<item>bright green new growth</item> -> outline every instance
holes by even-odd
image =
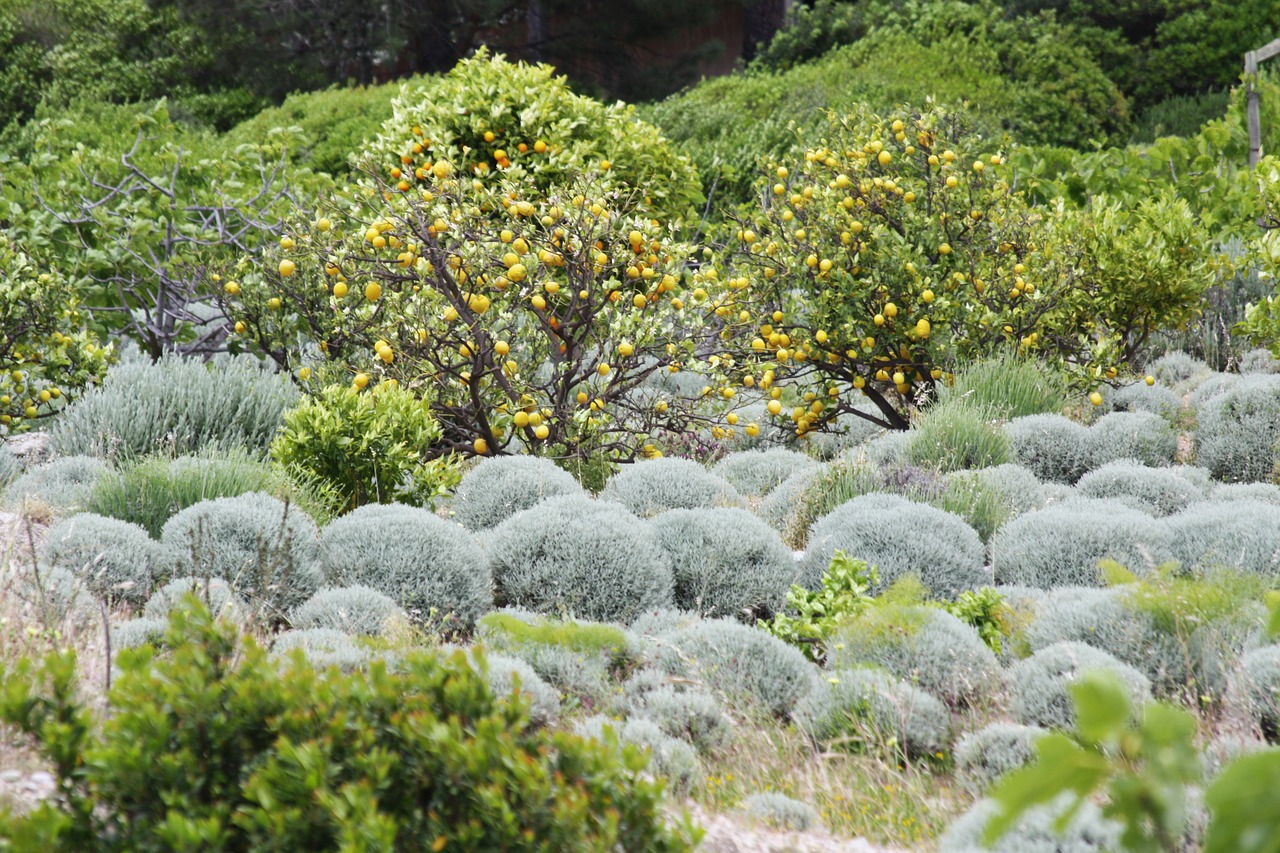
[[[307,662],[318,669],[334,666],[344,672],[349,672],[368,664],[369,656],[366,650],[354,642],[350,635],[334,628],[311,628],[299,630],[292,630],[275,635],[271,645],[273,657],[280,659],[287,659],[296,651],[300,651]]]
[[[668,510],[723,507],[746,507],[746,501],[726,479],[708,471],[693,460],[668,457],[630,464],[622,467],[608,482],[601,494],[601,499],[621,504],[634,514],[642,518],[650,518]]]
[[[525,611],[511,609],[490,613],[478,621],[479,637],[490,645],[505,651],[533,645],[552,646],[573,652],[602,658],[613,668],[621,669],[631,665],[637,653],[636,640],[624,629],[614,624],[553,619]]]
[[[963,736],[956,743],[954,754],[957,771],[964,776],[970,785],[980,793],[984,792],[995,782],[1009,772],[1030,763],[1035,758],[1035,742],[1048,731],[1040,727],[997,722]]]
[[[492,573],[499,606],[516,606],[542,613],[597,620],[626,622],[646,609],[671,606],[673,585],[672,570],[650,527],[616,504],[575,496],[559,496],[512,516],[487,534],[485,551]]]
[[[156,363],[142,362],[122,363],[109,371],[103,384],[85,394],[63,413],[51,434],[52,447],[60,454],[84,454],[116,459],[131,459],[161,452],[173,455],[190,454],[207,447],[264,452],[276,433],[286,410],[298,400],[298,394],[289,382],[252,357],[224,357],[209,365],[175,356],[166,356]]]
[[[1172,465],[1177,451],[1177,433],[1167,420],[1153,412],[1114,412],[1103,416],[1088,429],[1085,445],[1085,456],[1088,470],[1093,470],[1115,460],[1132,459],[1151,467]]]
[[[777,830],[802,832],[819,825],[821,821],[815,809],[808,804],[776,792],[762,792],[751,795],[743,801],[742,808],[748,819]]]
[[[879,583],[876,570],[860,561],[851,559],[842,551],[836,550],[817,590],[810,590],[798,584],[793,584],[787,595],[788,609],[776,614],[770,622],[760,621],[757,626],[781,640],[799,648],[810,659],[820,663],[827,658],[827,643],[830,636],[845,620],[857,617],[876,601],[867,591]]]
[[[346,385],[331,385],[284,414],[284,427],[271,446],[271,456],[288,470],[296,468],[328,484],[342,499],[345,512],[370,503],[400,502],[428,506],[457,483],[451,460],[431,457],[433,446],[443,433],[427,405],[411,391],[385,385],[365,391]]]
[[[1061,415],[1043,414],[1015,418],[1003,427],[1009,441],[1011,460],[1029,469],[1042,481],[1072,484],[1088,469],[1088,452],[1086,446],[1089,434],[1084,426]]]
[[[388,596],[370,587],[356,585],[321,590],[291,613],[289,619],[294,629],[334,629],[349,634],[368,636],[380,636],[399,624],[407,624],[408,617],[405,611]]]
[[[26,499],[48,504],[59,514],[67,515],[87,509],[92,500],[92,493],[97,483],[111,472],[109,466],[99,459],[88,456],[66,456],[29,469],[15,480],[4,492],[5,506],[17,509]]]
[[[484,459],[464,475],[458,485],[453,503],[456,520],[471,530],[480,531],[491,529],[518,512],[532,507],[550,497],[562,495],[587,495],[574,477],[549,460],[530,456],[503,456]]]
[[[1067,392],[1062,376],[1035,359],[1015,358],[1003,355],[972,363],[956,374],[954,385],[939,385],[939,399],[944,402],[962,398],[991,415],[992,419],[1006,420],[1037,414],[1060,414],[1067,401]]]
[[[812,526],[805,558],[801,563],[801,583],[811,589],[817,589],[835,551],[840,550],[877,568],[880,582],[877,591],[886,588],[899,578],[914,574],[935,597],[951,599],[966,589],[975,589],[989,583],[991,579],[984,568],[985,552],[977,533],[959,518],[941,510],[890,494],[869,494],[847,501]]]
[[[186,573],[225,579],[239,595],[257,606],[264,605],[274,609],[273,619],[282,616],[305,601],[322,586],[321,548],[314,522],[298,509],[261,492],[199,502],[175,514],[163,527],[161,541],[178,555],[179,565]]]
[[[1011,694],[1009,708],[1011,716],[1020,723],[1048,728],[1070,728],[1077,722],[1071,699],[1070,686],[1090,671],[1105,670],[1115,675],[1123,685],[1132,707],[1139,708],[1151,698],[1150,683],[1144,675],[1105,652],[1079,642],[1061,642],[1041,650],[1010,668],[1007,674]]]
[[[725,457],[712,468],[712,472],[724,478],[744,496],[766,496],[795,474],[813,467],[817,464],[812,458],[796,451],[780,448],[762,450],[749,450],[732,453]]]
[[[1230,389],[1199,406],[1195,436],[1196,450],[1200,464],[1209,469],[1215,478],[1229,482],[1253,482],[1273,479],[1277,469],[1277,445],[1280,440],[1280,376],[1251,376],[1242,378]]]
[[[794,557],[778,535],[757,517],[744,509],[671,509],[649,522],[673,569],[676,607],[709,616],[727,616],[753,622],[758,618],[767,618],[782,607],[785,595],[798,573]]]
[[[956,397],[930,405],[913,423],[907,448],[907,457],[912,464],[948,472],[1001,465],[1010,461],[1009,441],[1005,434],[993,423],[998,416],[997,411],[967,397]]]
[[[914,758],[936,757],[948,748],[950,741],[950,716],[943,704],[923,690],[880,670],[868,668],[827,670],[795,709],[794,716],[798,726],[818,743],[851,751],[882,749]]]
[[[73,572],[97,598],[137,605],[144,604],[157,583],[163,580],[177,558],[147,535],[147,531],[134,524],[89,513],[81,513],[59,521],[49,531],[41,552],[44,564],[59,566]]]
[[[368,504],[331,522],[322,532],[326,578],[330,584],[367,586],[389,597],[407,612],[412,620],[444,631],[469,630],[477,618],[493,608],[491,581],[481,549],[467,529],[441,519],[426,509],[395,504]]]
[[[1197,481],[1183,476],[1182,469],[1177,467],[1151,468],[1131,458],[1110,462],[1085,474],[1077,483],[1077,491],[1088,497],[1102,499],[1120,499],[1158,517],[1173,515],[1203,498],[1204,490]]]

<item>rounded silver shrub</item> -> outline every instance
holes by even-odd
[[[1147,374],[1153,375],[1159,383],[1169,386],[1177,385],[1199,375],[1206,375],[1212,372],[1206,363],[1180,351],[1172,351],[1158,358],[1146,366]]]
[[[743,801],[742,808],[744,814],[750,820],[777,830],[788,831],[805,831],[820,825],[821,821],[816,810],[808,804],[776,792],[761,792],[749,796]]]
[[[464,475],[456,490],[453,505],[456,520],[470,530],[479,531],[491,529],[516,513],[529,508],[548,498],[561,495],[585,495],[586,493],[572,475],[547,459],[530,456],[500,456],[483,460]]]
[[[673,570],[675,603],[677,607],[710,616],[730,616],[754,623],[757,618],[767,618],[784,605],[786,593],[797,578],[796,560],[778,534],[756,516],[743,509],[721,509],[671,510],[659,515],[650,522],[659,544],[665,552]]]
[[[752,450],[732,453],[725,457],[711,469],[713,473],[722,477],[735,487],[740,494],[748,496],[764,496],[798,471],[814,467],[818,464],[810,456],[783,447],[764,450]]]
[[[654,722],[646,719],[631,719],[621,722],[601,716],[593,716],[583,720],[576,726],[579,734],[602,742],[606,740],[605,728],[612,730],[620,745],[634,745],[649,752],[649,772],[666,780],[670,789],[679,794],[686,794],[702,777],[701,765],[696,753],[688,743],[665,734]]]
[[[1002,526],[991,541],[992,565],[997,583],[1051,588],[1061,586],[1101,586],[1105,582],[1098,563],[1105,559],[1113,560],[1138,575],[1168,561],[1173,554],[1172,535],[1167,524],[1131,507],[1112,501],[1074,499],[1020,516]]]
[[[1116,675],[1125,688],[1135,711],[1151,699],[1150,682],[1143,674],[1103,651],[1079,642],[1061,642],[1043,649],[1008,669],[1008,681],[1010,689],[1009,713],[1017,722],[1049,728],[1072,728],[1075,719],[1069,686],[1090,671],[1108,671]]]
[[[1216,486],[1208,493],[1208,500],[1216,502],[1245,501],[1252,501],[1280,506],[1280,487],[1269,483],[1224,483]]]
[[[244,620],[248,613],[247,605],[238,597],[230,584],[220,578],[212,577],[207,578],[187,576],[174,579],[157,590],[148,600],[144,608],[144,618],[167,621],[172,612],[183,605],[184,599],[189,595],[193,595],[207,606],[214,616],[225,618],[238,622]]]
[[[1256,648],[1246,653],[1240,658],[1239,667],[1232,679],[1229,695],[1229,702],[1242,717],[1249,720],[1260,729],[1264,737],[1272,743],[1280,741],[1280,643]]]
[[[1182,410],[1182,398],[1165,385],[1159,384],[1149,386],[1143,381],[1137,381],[1109,391],[1106,395],[1107,402],[1114,411],[1131,412],[1148,412],[1156,414],[1175,424]]]
[[[820,744],[836,741],[873,746],[882,746],[892,743],[911,757],[932,757],[948,749],[950,742],[950,716],[943,703],[923,690],[876,668],[828,670],[796,707],[794,715],[798,727]]]
[[[381,592],[405,610],[413,621],[425,622],[446,630],[469,629],[478,617],[493,608],[492,583],[485,556],[471,533],[457,524],[443,520],[426,509],[396,504],[369,504],[327,524],[322,533],[327,580],[332,584],[344,586],[365,586]]]
[[[71,514],[83,510],[88,504],[97,482],[111,471],[110,467],[102,460],[89,456],[64,456],[29,469],[14,480],[4,491],[4,505],[10,508],[17,508],[27,501],[36,501],[46,503],[59,515]]]
[[[956,744],[954,754],[957,771],[972,789],[982,793],[1004,775],[1031,762],[1036,755],[1035,744],[1048,731],[1040,727],[998,722],[962,736]]]
[[[202,501],[178,512],[162,527],[161,542],[177,553],[180,567],[188,574],[223,578],[244,598],[263,602],[285,613],[305,601],[321,587],[323,580],[320,543],[315,525],[302,511],[264,493],[248,493],[238,496]]]
[[[150,538],[145,529],[135,524],[90,513],[80,513],[57,522],[49,531],[42,549],[43,560],[47,564],[60,566],[76,574],[95,597],[136,605],[143,604],[174,561],[174,555]]]
[[[1079,493],[1088,497],[1100,499],[1122,498],[1135,501],[1138,507],[1156,516],[1169,516],[1204,498],[1204,488],[1196,479],[1185,477],[1179,467],[1152,468],[1130,458],[1110,462],[1082,476],[1076,487]]]
[[[655,669],[642,669],[633,675],[623,686],[623,697],[618,704],[620,712],[628,716],[649,719],[668,735],[686,740],[702,754],[715,754],[732,740],[732,728],[728,719],[713,696],[705,690]]]
[[[359,645],[347,634],[331,628],[314,628],[303,630],[292,630],[277,635],[272,643],[272,655],[278,659],[288,659],[299,649],[308,663],[318,669],[334,666],[346,673],[357,669],[369,662],[369,652]]]
[[[804,496],[811,486],[826,474],[829,469],[825,466],[815,466],[797,471],[780,484],[761,500],[756,510],[761,517],[788,542],[802,540],[805,533],[801,519],[804,508]]]
[[[17,581],[11,588],[18,599],[48,628],[54,628],[68,618],[93,618],[98,609],[95,599],[76,574],[59,567],[43,567],[36,571],[36,566],[19,566]]]
[[[111,644],[113,653],[121,650],[134,648],[144,645],[158,647],[162,644],[169,625],[168,621],[163,619],[138,618],[121,622],[112,626],[110,632]]]
[[[1085,447],[1087,468],[1093,470],[1115,460],[1132,459],[1152,467],[1172,465],[1177,452],[1177,433],[1170,423],[1160,415],[1145,411],[1120,411],[1105,415],[1088,428]]]
[[[559,719],[562,708],[558,691],[546,683],[527,662],[514,657],[500,654],[485,655],[483,670],[486,675],[492,693],[499,698],[509,697],[518,690],[529,705],[530,722],[537,726],[550,725]],[[479,668],[476,659],[471,657],[472,665]]]
[[[1227,568],[1250,572],[1270,578],[1280,579],[1280,506],[1248,500],[1221,502],[1204,502],[1193,505],[1168,520],[1173,556],[1187,569]]]
[[[1009,443],[1011,461],[1030,469],[1040,480],[1069,484],[1073,484],[1088,468],[1088,431],[1086,427],[1061,415],[1053,414],[1021,416],[1010,420],[1003,428]]]
[[[638,517],[649,518],[671,509],[682,509],[725,507],[746,507],[746,501],[726,479],[706,470],[703,466],[691,460],[665,457],[622,466],[609,480],[601,494],[602,499],[620,504]]]
[[[1280,376],[1250,376],[1241,378],[1233,387],[1199,406],[1194,436],[1198,461],[1217,479],[1229,482],[1253,482],[1271,480],[1277,471],[1277,447],[1280,442]]]
[[[818,588],[836,550],[877,567],[882,591],[901,577],[915,575],[934,596],[951,598],[966,590],[979,588],[991,580],[984,566],[985,549],[977,533],[958,516],[896,495],[875,493],[857,497],[841,505],[813,525],[809,535],[809,545],[801,564],[801,583],[811,589]]]
[[[673,585],[672,569],[651,528],[617,504],[575,496],[561,496],[514,515],[492,531],[484,542],[500,606],[519,606],[537,612],[604,621],[628,621],[645,610],[672,606]]]
[[[407,613],[387,595],[368,586],[348,586],[321,590],[293,611],[289,619],[296,629],[331,628],[345,633],[366,636],[379,636],[398,624],[408,624]]]
[[[1049,805],[1035,806],[1027,810],[1012,828],[993,845],[985,845],[983,841],[987,825],[1000,810],[1000,806],[992,800],[982,800],[953,823],[939,839],[938,853],[976,853],[981,850],[990,853],[1109,853],[1120,849],[1122,825],[1103,816],[1099,807],[1086,799],[1062,831],[1057,828],[1058,818],[1067,810],[1068,800],[1064,795]]]

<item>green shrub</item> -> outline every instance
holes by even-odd
[[[366,665],[369,660],[368,651],[353,641],[349,634],[333,628],[310,628],[283,632],[276,635],[272,642],[272,655],[278,659],[287,659],[295,651],[301,651],[307,662],[318,669],[334,666],[346,673]]]
[[[370,587],[356,585],[321,590],[293,611],[288,618],[294,629],[333,629],[349,634],[368,636],[380,636],[396,625],[408,622],[407,613],[388,596]]]
[[[532,507],[543,500],[558,495],[585,495],[584,490],[571,475],[549,460],[530,456],[502,456],[483,459],[463,476],[457,488],[453,504],[456,520],[472,531],[491,529],[518,512]]]
[[[646,669],[636,673],[624,685],[624,696],[620,703],[620,710],[627,715],[650,720],[667,735],[685,740],[703,754],[715,754],[732,740],[732,727],[713,696],[705,690],[670,677],[658,670]]]
[[[1031,470],[1042,481],[1072,484],[1088,469],[1088,452],[1086,446],[1089,434],[1084,426],[1061,415],[1045,414],[1015,418],[1005,425],[1004,431],[1009,441],[1011,460]]]
[[[224,578],[238,594],[257,606],[265,605],[273,609],[272,619],[280,617],[304,602],[321,587],[323,579],[320,543],[315,525],[303,512],[261,492],[199,502],[175,514],[163,527],[161,541],[179,555],[179,564],[192,574]]]
[[[961,397],[935,404],[926,409],[913,423],[907,448],[907,457],[912,464],[947,472],[1000,465],[1009,461],[1009,445],[1007,437],[992,423],[994,413],[969,399]]]
[[[744,451],[729,454],[713,467],[712,472],[724,478],[742,495],[755,497],[768,495],[771,491],[795,474],[817,465],[812,458],[796,451],[780,448]]]
[[[249,614],[249,607],[236,593],[232,586],[224,580],[216,577],[182,577],[174,579],[157,590],[148,600],[144,609],[144,617],[149,620],[168,622],[176,610],[189,610],[192,596],[214,615],[235,622],[242,622]]]
[[[1268,741],[1275,742],[1280,739],[1280,645],[1269,645],[1254,649],[1244,654],[1239,661],[1239,668],[1232,684],[1231,701],[1238,713],[1258,726]]]
[[[624,466],[609,480],[600,498],[621,504],[638,517],[649,518],[667,510],[721,507],[745,507],[747,503],[726,479],[708,471],[693,460],[675,458],[661,458]]]
[[[1119,849],[1122,826],[1118,823],[1104,818],[1099,807],[1086,800],[1064,826],[1060,826],[1059,818],[1067,805],[1063,802],[1034,807],[1023,813],[1012,829],[993,845],[983,843],[987,825],[1001,808],[994,800],[982,800],[952,824],[939,840],[939,853],[970,853],[977,850],[987,850],[996,853],[1104,853]]]
[[[175,557],[147,535],[147,531],[134,524],[89,513],[81,513],[59,521],[49,530],[42,549],[42,557],[46,564],[57,565],[76,574],[95,597],[137,605],[144,604],[157,583],[163,580]]]
[[[51,506],[57,514],[65,515],[85,510],[91,503],[93,491],[99,481],[109,474],[110,467],[100,459],[84,456],[69,456],[56,459],[29,469],[15,480],[4,492],[5,504],[11,508],[16,508],[27,500],[39,501]]]
[[[948,749],[950,742],[950,716],[941,702],[916,686],[875,669],[837,669],[827,671],[824,676],[801,701],[794,714],[798,727],[820,744],[852,751],[860,749],[885,749],[915,758],[936,757]]]
[[[109,701],[114,712],[99,723],[76,701],[74,655],[52,655],[40,669],[24,663],[5,672],[6,694],[0,705],[4,722],[29,735],[53,765],[63,796],[23,816],[0,818],[4,834],[21,847],[39,837],[49,849],[154,851],[216,846],[232,849],[343,850],[360,837],[388,850],[420,849],[425,843],[464,849],[687,850],[693,846],[662,812],[659,788],[638,779],[634,751],[620,756],[575,737],[530,727],[526,703],[500,701],[461,655],[410,654],[391,673],[380,662],[353,674],[278,663],[252,641],[238,642],[234,628],[212,622],[206,610],[177,614],[165,642],[173,651],[158,659],[145,649],[122,653]]]
[[[1193,505],[1168,520],[1172,535],[1172,553],[1186,568],[1205,568],[1224,567],[1257,574],[1270,579],[1280,578],[1280,506],[1247,500],[1222,502],[1204,502]]]
[[[672,602],[673,579],[669,563],[649,527],[616,504],[571,495],[552,498],[508,518],[489,533],[485,545],[499,606],[520,606],[538,612],[604,621],[626,621],[645,609],[669,606]]]
[[[1088,429],[1085,450],[1089,471],[1116,460],[1133,459],[1151,467],[1172,465],[1177,452],[1177,434],[1168,421],[1156,414],[1145,412],[1114,412],[1103,416]]]
[[[655,775],[664,778],[674,793],[684,795],[702,778],[701,765],[694,750],[683,741],[665,734],[656,724],[646,719],[631,719],[620,723],[602,716],[594,716],[581,721],[576,728],[580,734],[598,741],[606,740],[605,729],[612,730],[621,744],[630,744],[647,751],[649,755],[649,771]]]
[[[428,506],[458,482],[452,459],[432,456],[442,432],[429,407],[413,392],[384,384],[367,391],[348,385],[329,385],[284,414],[283,428],[271,446],[271,456],[287,470],[300,470],[326,484],[341,497],[345,512],[370,503],[400,502]]]
[[[1164,385],[1155,385],[1149,386],[1143,381],[1136,381],[1113,390],[1109,389],[1105,395],[1106,404],[1114,411],[1131,412],[1149,412],[1159,415],[1172,423],[1176,424],[1182,411],[1182,398]]]
[[[941,510],[889,494],[869,494],[846,502],[814,524],[810,532],[808,549],[801,564],[801,583],[812,590],[818,587],[835,551],[842,551],[877,568],[879,575],[878,591],[886,588],[899,578],[914,574],[938,598],[952,598],[964,590],[977,588],[991,581],[984,567],[985,557],[983,545],[976,532],[957,517]]]
[[[1146,366],[1147,373],[1153,376],[1163,386],[1173,387],[1200,375],[1211,373],[1212,371],[1207,364],[1183,352],[1172,351],[1156,359]]]
[[[1030,763],[1035,758],[1035,742],[1047,732],[1042,727],[996,722],[962,736],[955,745],[954,755],[957,772],[963,776],[969,785],[979,793],[985,792],[995,782],[1009,772]]]
[[[812,806],[777,792],[761,792],[749,796],[743,801],[742,808],[748,820],[777,830],[803,832],[818,826],[821,822],[817,812]]]
[[[677,607],[710,616],[726,616],[754,623],[757,618],[767,618],[783,606],[786,593],[798,575],[795,559],[780,537],[761,520],[744,509],[677,509],[662,513],[649,522],[672,567],[675,584],[674,600]]]
[[[389,597],[416,622],[427,622],[447,630],[469,630],[477,618],[493,608],[492,583],[484,553],[466,529],[442,519],[425,509],[400,505],[367,504],[330,523],[322,532],[326,577],[331,584],[368,586]]]
[[[1104,670],[1115,674],[1123,684],[1135,708],[1140,708],[1151,698],[1150,683],[1143,674],[1103,651],[1079,642],[1061,642],[1045,648],[1011,667],[1007,672],[1010,691],[1009,712],[1017,722],[1049,728],[1071,728],[1075,722],[1075,712],[1068,687],[1086,672]]]
[[[562,709],[558,692],[539,677],[533,668],[523,660],[499,654],[485,656],[481,670],[486,676],[490,691],[500,700],[508,699],[517,692],[529,706],[530,722],[536,726],[549,726],[559,719]]]
[[[1205,402],[1199,407],[1196,431],[1194,435],[1198,460],[1217,479],[1230,482],[1266,481],[1276,477],[1278,446],[1280,442],[1280,376],[1253,376],[1241,380],[1232,388]]]
[[[83,454],[116,459],[132,459],[159,452],[175,455],[187,455],[211,446],[227,450],[240,447],[251,452],[264,452],[274,437],[286,410],[296,402],[298,394],[288,381],[251,357],[224,357],[209,365],[175,356],[167,356],[155,363],[124,362],[110,370],[101,386],[92,389],[65,410],[51,433],[51,444],[59,454]]]
[[[799,651],[765,632],[725,619],[701,621],[665,636],[653,653],[657,666],[674,676],[697,678],[711,690],[733,702],[742,702],[782,717],[788,716],[818,677],[815,668]]]
[[[1152,468],[1134,460],[1123,459],[1107,463],[1085,474],[1077,483],[1076,490],[1086,497],[1101,499],[1117,498],[1135,502],[1139,508],[1158,517],[1172,515],[1201,500],[1204,495],[1203,488],[1192,478],[1183,477],[1181,467]]]
[[[1172,535],[1166,524],[1140,511],[1112,501],[1098,501],[1080,498],[1022,515],[1006,523],[996,534],[991,543],[992,565],[997,583],[1051,588],[1061,586],[1102,586],[1104,579],[1098,567],[1100,560],[1109,559],[1140,573],[1167,561],[1173,554]]]
[[[759,628],[800,649],[810,659],[820,663],[826,660],[828,640],[844,621],[855,618],[876,602],[867,592],[878,582],[878,572],[861,561],[851,559],[841,551],[836,551],[823,575],[819,589],[810,590],[798,584],[793,585],[787,595],[788,610],[776,614],[771,621],[756,623]]]
[[[1067,390],[1063,376],[1039,361],[1005,356],[999,356],[968,365],[956,373],[953,385],[939,385],[939,400],[944,402],[963,398],[988,413],[991,419],[1007,420],[1037,414],[1060,414],[1067,403]]]
[[[919,687],[954,708],[994,699],[1002,688],[1002,675],[999,662],[974,629],[949,613],[937,608],[914,605],[903,606],[886,603],[868,609],[843,621],[840,628],[827,642],[829,668],[850,669],[870,665],[880,668]]]

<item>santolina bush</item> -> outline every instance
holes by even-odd
[[[1236,500],[1221,502],[1200,502],[1167,519],[1172,535],[1171,545],[1173,556],[1188,568],[1206,568],[1225,567],[1257,574],[1272,579],[1280,578],[1280,506],[1249,500]]]
[[[232,621],[241,621],[248,615],[248,608],[226,581],[215,577],[196,577],[188,576],[174,579],[157,590],[148,600],[144,609],[144,618],[152,620],[168,620],[175,610],[186,610],[187,596],[195,596],[216,618],[226,618]]]
[[[301,651],[306,661],[316,668],[336,667],[343,672],[349,672],[365,665],[369,659],[368,651],[354,642],[350,635],[332,628],[312,628],[301,630],[291,630],[276,635],[272,643],[272,654],[278,658],[286,658],[296,651]]]
[[[1009,442],[1011,461],[1030,469],[1040,480],[1072,484],[1088,469],[1088,431],[1086,427],[1061,415],[1053,414],[1042,414],[1015,418],[1004,425],[1004,432]]]
[[[508,699],[515,693],[522,694],[529,706],[530,722],[536,726],[547,726],[557,721],[563,711],[558,691],[549,685],[523,660],[503,654],[490,654],[483,657],[483,664],[476,656],[471,657],[473,666],[485,674],[491,691],[498,699]]]
[[[1273,477],[1277,469],[1277,446],[1280,442],[1280,376],[1251,376],[1242,379],[1227,391],[1205,402],[1199,408],[1195,437],[1198,460],[1217,479],[1230,482],[1250,482],[1267,480]]]
[[[732,729],[728,719],[713,696],[707,691],[682,679],[673,678],[656,669],[643,669],[636,673],[625,683],[619,709],[628,716],[649,719],[668,735],[686,740],[702,754],[712,754],[722,749],[732,738]]]
[[[713,467],[712,472],[724,478],[742,494],[749,496],[761,496],[766,495],[796,472],[815,466],[817,462],[804,454],[784,448],[774,448],[765,450],[751,450],[729,454]]]
[[[26,499],[46,503],[58,514],[67,515],[86,509],[90,504],[93,491],[97,483],[110,472],[109,466],[101,460],[87,456],[65,456],[29,469],[15,480],[4,491],[5,506],[18,509]]]
[[[786,831],[806,831],[820,824],[819,816],[812,806],[777,792],[760,792],[749,796],[743,801],[742,810],[749,820],[760,823],[771,828]]]
[[[1167,386],[1175,386],[1196,376],[1208,374],[1212,372],[1206,363],[1180,351],[1174,351],[1164,355],[1147,365],[1147,372],[1152,375],[1160,383]]]
[[[1065,729],[1074,726],[1075,711],[1068,687],[1080,679],[1085,672],[1103,670],[1114,673],[1127,689],[1132,707],[1140,708],[1151,699],[1150,683],[1144,675],[1103,651],[1078,642],[1061,642],[1041,650],[1010,668],[1008,672],[1010,691],[1009,712],[1014,719],[1023,724]]]
[[[1182,410],[1182,401],[1180,396],[1165,386],[1160,384],[1149,386],[1143,381],[1137,381],[1107,392],[1106,401],[1114,411],[1131,412],[1147,412],[1156,414],[1171,422],[1176,422]]]
[[[89,513],[81,513],[59,521],[49,531],[42,550],[44,562],[64,568],[76,574],[95,597],[137,605],[145,603],[157,582],[162,580],[176,559],[168,550],[150,538],[145,530],[138,525]]]
[[[662,458],[623,466],[608,482],[601,495],[601,499],[619,503],[635,515],[644,518],[651,517],[667,510],[681,508],[744,507],[747,503],[726,479],[708,471],[693,460],[674,458]]]
[[[593,716],[579,722],[577,730],[580,734],[598,741],[608,741],[604,730],[609,729],[621,745],[633,745],[649,752],[649,772],[665,779],[670,790],[680,795],[687,794],[691,787],[702,779],[701,764],[695,751],[685,742],[666,734],[652,721],[645,719],[632,719],[620,722],[601,716]]]
[[[1035,742],[1048,731],[1040,727],[997,722],[961,737],[956,744],[954,754],[957,771],[979,792],[983,792],[1004,775],[1029,763],[1035,756]]]
[[[1105,818],[1097,805],[1086,799],[1064,828],[1059,829],[1058,820],[1067,805],[1063,797],[1051,804],[1029,808],[1006,834],[992,847],[983,843],[986,826],[1002,807],[993,800],[982,800],[950,826],[939,840],[939,853],[968,853],[985,849],[993,853],[1105,853],[1118,849],[1123,828],[1119,823]]]
[[[368,636],[379,636],[398,624],[408,624],[408,614],[388,596],[365,585],[322,589],[290,614],[290,623],[296,629],[326,628],[338,630],[345,633]]]
[[[1101,499],[1118,498],[1134,502],[1137,507],[1159,517],[1172,515],[1203,498],[1203,487],[1195,479],[1183,476],[1181,467],[1152,468],[1134,460],[1125,459],[1110,462],[1084,475],[1075,486],[1079,493],[1088,497]]]
[[[1152,467],[1172,465],[1177,451],[1177,433],[1167,420],[1154,413],[1142,411],[1138,412],[1115,412],[1105,415],[1089,428],[1086,435],[1085,452],[1088,470],[1093,470],[1115,460],[1132,459]]]
[[[503,456],[484,459],[464,475],[457,488],[453,505],[456,520],[473,531],[482,531],[496,526],[519,511],[530,508],[546,498],[561,495],[586,495],[572,475],[549,460],[530,456]]]
[[[843,749],[857,744],[864,748],[882,748],[891,744],[910,757],[931,757],[948,749],[950,742],[950,716],[943,704],[923,690],[880,670],[870,668],[829,670],[801,701],[794,714],[798,727],[821,745],[840,740]]]

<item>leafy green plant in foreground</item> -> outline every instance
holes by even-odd
[[[770,621],[760,620],[757,626],[779,639],[799,647],[810,659],[820,662],[825,658],[824,640],[837,628],[840,621],[860,613],[876,601],[867,592],[879,583],[878,572],[864,562],[850,558],[842,551],[836,551],[817,591],[811,591],[800,585],[793,585],[787,595],[787,601],[794,615],[784,612],[776,614]]]

